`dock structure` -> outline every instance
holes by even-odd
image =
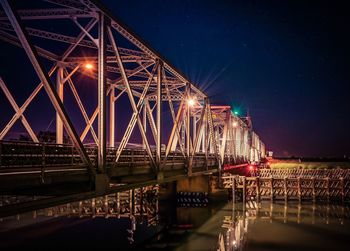
[[[257,201],[269,199],[270,200],[289,200],[336,201],[340,201],[344,202],[350,198],[350,170],[344,169],[340,170],[336,169],[324,170],[317,169],[313,170],[307,170],[261,169],[257,175],[253,177],[249,177],[234,175],[222,176],[224,187],[232,191],[232,196],[235,201],[240,193],[241,193],[243,202],[250,200],[257,200]]]

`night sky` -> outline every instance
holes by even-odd
[[[349,96],[350,20],[349,9],[343,1],[223,1],[149,0],[145,1],[131,0],[105,1],[104,3],[112,13],[125,23],[189,79],[208,94],[214,104],[223,105],[230,104],[244,116],[248,110],[252,117],[254,129],[265,143],[278,156],[350,156],[350,105]],[[21,104],[35,85],[19,85],[24,81],[36,78],[7,71],[10,65],[18,66],[21,61],[21,71],[32,66],[24,59],[18,60],[25,55],[14,47],[8,47],[2,51],[2,57],[7,59],[0,62],[0,74],[8,82],[11,76],[16,79],[9,84],[11,90],[21,98]],[[55,127],[51,124],[54,114],[45,105],[35,104],[28,111],[37,114],[37,119],[31,122],[36,130]],[[0,128],[12,117],[13,111],[0,91]],[[83,89],[82,96],[87,95],[88,88]],[[39,119],[49,117],[45,123]],[[45,94],[41,93],[39,98],[45,98]]]
[[[349,10],[344,1],[185,1],[171,1],[151,0],[145,1],[129,0],[127,1],[104,1],[111,11],[182,72],[192,81],[202,87],[216,104],[231,104],[244,115],[248,109],[252,117],[254,128],[268,147],[280,156],[337,156],[350,155],[350,120],[349,116],[350,106],[349,95],[350,21]]]

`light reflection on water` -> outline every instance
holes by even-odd
[[[348,240],[350,237],[350,206],[326,204],[313,204],[293,202],[277,202],[273,203],[265,201],[260,203],[254,202],[245,203],[245,206],[240,203],[232,205],[232,213],[224,216],[222,227],[225,230],[219,234],[218,245],[218,250],[222,251],[231,250],[318,250],[322,249],[335,250],[348,250]]]
[[[193,195],[184,198],[178,197],[174,202],[158,200],[159,186],[150,186],[124,192],[96,198],[89,200],[79,201],[59,206],[1,219],[0,226],[0,249],[30,247],[41,248],[51,247],[62,248],[76,248],[92,249],[109,248],[120,250],[221,250],[318,250],[322,248],[341,250],[347,250],[347,244],[350,237],[350,208],[346,206],[325,204],[313,204],[293,202],[285,203],[264,201],[260,203],[250,202],[243,207],[242,203],[233,204],[225,199],[221,201],[212,201],[208,205],[206,197]],[[184,206],[181,200],[187,201]],[[188,203],[189,199],[196,203]],[[198,201],[205,200],[205,204]]]
[[[130,245],[134,243],[134,234],[138,227],[147,229],[157,225],[159,218],[159,212],[158,198],[159,186],[155,185],[135,189],[86,200],[69,203],[58,206],[47,208],[3,218],[0,218],[0,249],[22,247],[27,241],[29,246],[37,247],[36,242],[41,242],[47,235],[54,239],[60,238],[64,241],[68,237],[61,233],[61,229],[66,228],[70,231],[78,225],[77,232],[86,231],[85,226],[90,228],[93,233],[96,227],[112,224],[109,228],[110,234],[117,233],[119,239],[127,240]],[[22,197],[15,196],[11,197],[7,195],[6,200],[11,201],[18,201]],[[79,236],[75,243],[80,244]],[[88,246],[88,244],[82,244],[81,247]],[[109,247],[108,241],[104,247]],[[46,244],[39,244],[41,248]],[[102,233],[96,233],[99,237]],[[123,245],[128,248],[127,244]],[[107,233],[106,239],[109,237]]]

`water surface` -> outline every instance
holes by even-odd
[[[348,206],[323,204],[316,204],[291,202],[287,203],[281,202],[272,203],[265,201],[261,203],[249,202],[244,206],[240,203],[233,204],[225,200],[208,200],[202,196],[191,195],[181,199],[181,203],[177,203],[176,199],[164,201],[158,199],[159,186],[152,186],[96,198],[91,200],[79,201],[59,206],[35,211],[2,219],[0,223],[0,249],[29,248],[44,249],[50,248],[63,249],[72,248],[86,249],[143,250],[318,250],[348,250],[348,243],[350,239],[350,210]]]

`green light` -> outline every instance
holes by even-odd
[[[238,111],[234,111],[235,116],[236,115],[239,115],[239,112]]]

